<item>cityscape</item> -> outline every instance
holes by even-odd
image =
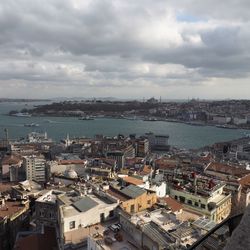
[[[0,250],[250,250],[250,62],[250,1],[240,0],[228,0],[224,2],[209,0],[166,1],[162,0],[9,0],[0,2],[0,234]]]

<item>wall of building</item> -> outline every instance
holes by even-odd
[[[148,208],[153,207],[151,206],[157,202],[157,197],[155,193],[151,193],[149,194],[145,193],[143,194],[137,198],[136,199],[132,199],[122,202],[121,207],[128,213],[134,213],[139,212],[147,209]],[[134,210],[131,208],[134,207]]]
[[[208,197],[204,197],[196,195],[186,192],[173,189],[170,189],[170,193],[171,197],[175,199],[189,207],[193,210],[205,215],[206,216],[210,219],[215,221],[219,223],[229,215],[231,211],[231,195],[222,195],[223,189],[223,187],[221,187],[215,192],[214,192],[212,196]],[[209,209],[208,204],[215,203],[213,209]],[[184,203],[183,201],[181,197],[182,197],[186,198],[185,199]],[[220,196],[222,197],[218,200],[219,195]]]
[[[80,227],[86,227],[89,225],[91,225],[96,224],[101,222],[101,216],[102,212],[104,215],[104,219],[107,220],[111,219],[114,217],[110,217],[110,211],[114,211],[114,210],[117,206],[117,204],[113,204],[109,205],[108,204],[106,205],[101,207],[99,206],[93,208],[85,212],[79,213],[75,215],[67,217],[64,217],[62,218],[63,222],[63,232],[66,232],[73,231],[79,228]],[[71,222],[74,221],[75,223],[75,228],[70,229],[70,222]]]
[[[122,215],[120,215],[119,219],[122,226],[122,229],[132,237],[139,246],[142,246],[142,232],[139,227],[135,227],[137,226],[131,222],[130,219]]]
[[[216,116],[213,116],[213,121],[218,124],[226,124],[230,122],[231,121],[231,117]]]

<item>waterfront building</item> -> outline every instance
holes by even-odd
[[[168,142],[169,136],[167,135],[157,135],[151,132],[150,133],[146,133],[145,135],[147,138],[149,142],[149,148],[152,150],[168,150],[169,148]]]
[[[223,124],[221,125],[225,124],[230,123],[232,119],[230,118],[232,117],[219,115],[214,115],[212,118],[214,123],[219,124]]]

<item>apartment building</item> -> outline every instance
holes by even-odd
[[[45,165],[46,161],[45,161],[44,157],[40,156],[36,156],[32,155],[34,156],[28,156],[24,157],[24,162],[23,162],[25,170],[27,180],[33,180],[39,182],[45,182],[46,180]]]

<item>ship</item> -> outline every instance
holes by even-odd
[[[39,127],[40,125],[36,123],[32,123],[28,124],[24,124],[25,127]]]
[[[216,125],[217,128],[232,129],[237,129],[237,127],[233,125]]]
[[[19,113],[12,114],[12,116],[19,117],[31,117],[31,114],[27,113],[17,112]]]
[[[151,117],[143,119],[143,121],[158,121],[158,119],[154,117]]]
[[[78,119],[80,120],[94,120],[94,118],[89,116],[83,116]]]

